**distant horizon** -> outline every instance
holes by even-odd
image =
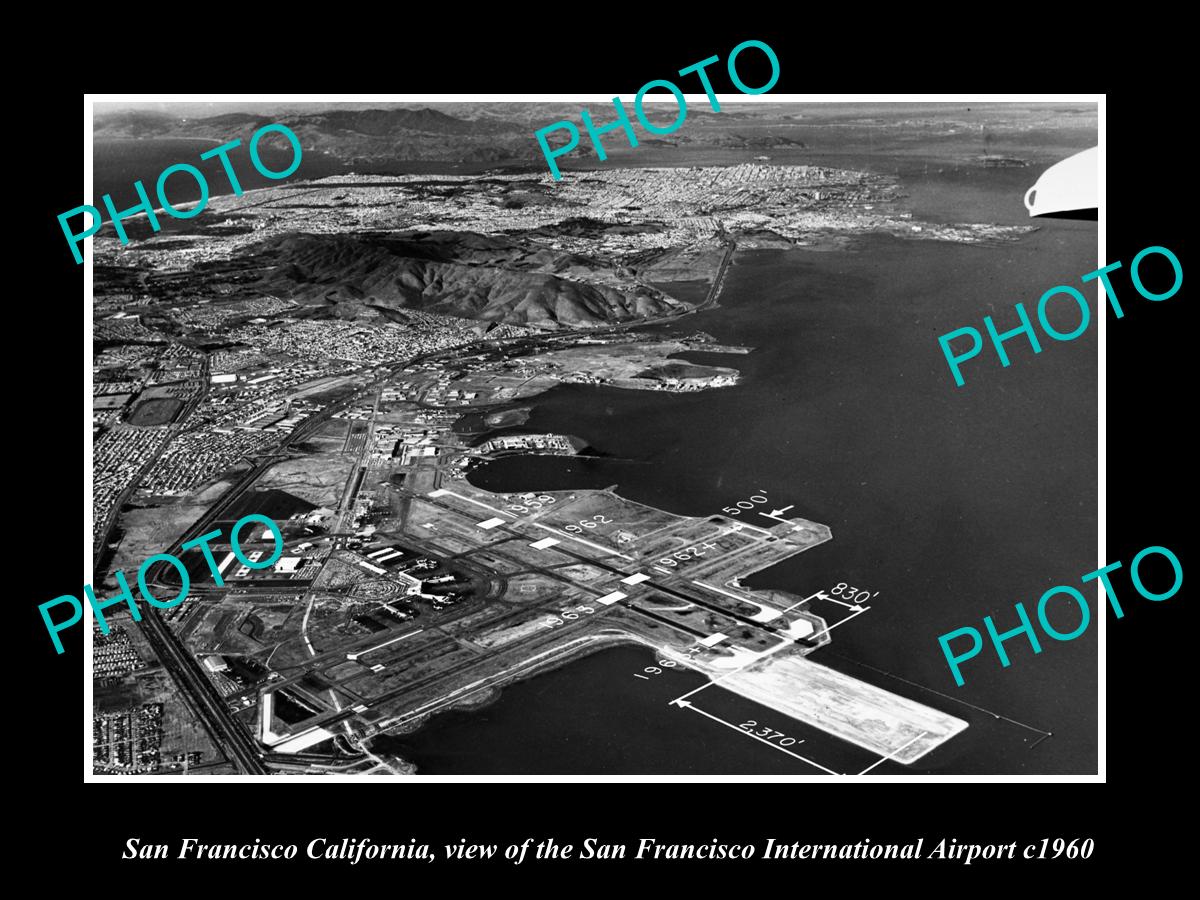
[[[469,107],[570,105],[571,100],[487,99],[465,99],[448,101],[393,100],[349,101],[98,101],[93,104],[95,117],[124,112],[151,112],[183,118],[204,118],[235,113],[253,113],[263,115],[303,115],[335,110],[405,109],[410,110],[431,109],[439,111]],[[896,112],[940,114],[988,109],[1000,110],[1054,108],[1076,111],[1095,110],[1098,104],[1087,102],[1025,101],[833,101],[823,102],[814,100],[751,102],[728,100],[721,107],[739,113],[758,112],[767,114],[787,108],[794,113],[798,107],[816,112]],[[632,102],[633,93],[622,100]],[[649,100],[664,99],[650,95]]]

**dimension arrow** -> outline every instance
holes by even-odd
[[[799,606],[815,598],[828,599],[828,596],[822,592],[817,592],[793,604],[785,609],[780,614],[789,612]]]
[[[855,612],[831,626],[829,626],[821,631],[808,636],[808,640],[814,640],[822,634],[825,634],[844,623],[849,621],[864,612],[869,610],[871,607],[861,607],[859,611]]]
[[[855,604],[850,604],[827,595],[821,594],[820,598],[839,605],[840,605],[853,611],[863,611],[865,607]]]
[[[765,517],[773,519],[777,521],[787,523],[789,520],[781,518],[782,514],[794,508],[794,505],[789,505],[779,509],[772,510],[770,513],[762,512],[758,513]]]
[[[778,751],[793,757],[835,776],[840,774],[798,754],[746,731],[718,717],[696,707],[686,700],[679,699],[671,702],[671,705],[675,705],[685,709],[689,709],[740,733],[767,745]]]

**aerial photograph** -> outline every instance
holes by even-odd
[[[1019,324],[1013,308],[1097,268],[1097,221],[1031,215],[1025,196],[1045,170],[1099,144],[1094,102],[811,102],[730,95],[713,111],[700,99],[673,133],[607,131],[600,153],[579,120],[582,106],[607,123],[614,111],[596,102],[96,102],[92,136],[94,195],[127,210],[167,167],[186,162],[205,174],[206,193],[182,171],[169,179],[171,203],[195,215],[124,218],[125,242],[108,222],[92,238],[92,585],[108,598],[154,554],[176,554],[191,576],[186,600],[168,609],[106,610],[107,634],[90,618],[93,776],[737,776],[872,777],[1094,775],[1098,767],[1096,631],[1033,655],[1022,637],[1007,641],[1011,667],[988,649],[951,674],[938,637],[991,614],[1001,631],[1019,626],[1013,605],[1096,566],[1097,526],[1097,329],[1036,356],[1020,338],[1007,341],[1011,367],[988,351],[966,363],[958,386],[937,338],[991,315],[1004,330]],[[579,144],[549,161],[534,133],[563,120],[578,125]],[[160,597],[180,591],[180,571],[157,563],[147,580]],[[299,165],[282,178],[295,151],[277,130],[251,156],[252,136],[277,123],[301,142]],[[232,525],[255,513],[279,529],[243,528],[235,553]],[[663,122],[676,111],[669,95],[645,108]],[[204,152],[238,141],[226,158]],[[547,135],[561,151],[568,130]]]

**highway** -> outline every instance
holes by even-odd
[[[704,303],[691,309],[667,316],[624,323],[601,329],[576,329],[539,336],[492,340],[486,338],[389,365],[387,374],[307,419],[286,437],[275,452],[261,457],[239,480],[165,552],[178,555],[182,544],[206,532],[217,519],[279,460],[290,444],[308,437],[335,414],[390,381],[399,369],[435,359],[449,358],[491,347],[517,349],[530,343],[563,342],[580,335],[616,334],[632,328],[676,320],[715,303],[737,244],[724,237],[727,248]],[[147,610],[139,626],[188,705],[218,747],[243,773],[264,775],[270,771],[268,764],[278,758],[261,750],[257,742],[231,714],[227,705],[188,648],[152,608]],[[131,497],[145,474],[169,444],[169,439],[126,488],[120,502]],[[195,408],[208,388],[206,382],[176,420],[172,436]],[[114,522],[119,502],[95,546],[96,560]],[[159,584],[167,564],[159,563],[147,573],[149,583]],[[385,696],[393,696],[420,685],[410,684]],[[345,712],[332,721],[350,716]],[[207,381],[207,360],[203,380]],[[439,677],[453,673],[444,671]]]
[[[196,661],[161,619],[155,609],[148,608],[140,623],[141,631],[147,638],[159,659],[179,688],[184,700],[203,725],[220,751],[245,774],[269,774],[255,743],[236,722],[222,698]]]

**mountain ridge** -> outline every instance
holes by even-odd
[[[271,237],[242,251],[239,266],[263,273],[251,286],[256,290],[288,297],[301,303],[306,316],[372,320],[386,310],[412,309],[499,323],[551,327],[591,327],[664,315],[688,309],[688,305],[638,280],[631,272],[582,255],[557,251],[515,239],[464,232],[437,231],[347,235],[292,232]]]

